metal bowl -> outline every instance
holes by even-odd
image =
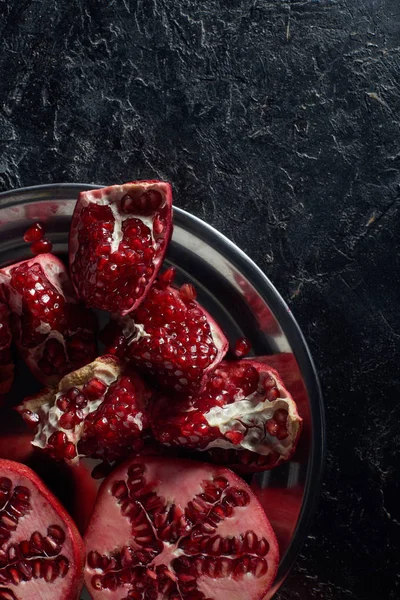
[[[271,598],[281,585],[293,564],[303,542],[319,495],[324,458],[325,433],[323,404],[317,374],[305,340],[287,305],[266,276],[239,248],[210,226],[179,208],[174,208],[174,231],[166,262],[177,267],[178,279],[193,282],[196,286],[200,301],[218,321],[231,341],[243,335],[250,339],[255,356],[274,354],[280,368],[285,371],[285,379],[297,402],[304,424],[301,440],[293,458],[289,463],[271,471],[252,476],[250,482],[264,506],[278,537],[281,553],[279,572],[274,586],[267,598]],[[53,253],[66,255],[70,220],[78,193],[83,190],[98,187],[84,184],[58,184],[19,189],[0,194],[0,266],[28,258],[31,250],[23,240],[24,231],[35,221],[45,222],[46,234],[53,244]],[[27,388],[27,379],[20,376],[15,385],[13,400],[33,392]],[[13,426],[4,422],[2,429]]]

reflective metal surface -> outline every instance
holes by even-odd
[[[283,373],[284,379],[299,406],[299,411],[304,420],[304,427],[300,443],[292,461],[272,471],[252,477],[251,484],[265,507],[277,535],[281,551],[281,561],[276,583],[268,598],[272,597],[288,573],[305,538],[309,522],[319,495],[324,455],[324,420],[322,399],[316,372],[305,341],[288,307],[266,276],[247,256],[225,237],[202,221],[180,209],[174,208],[174,234],[166,260],[177,268],[178,281],[190,281],[196,285],[200,301],[218,321],[231,341],[244,334],[251,342],[254,356],[273,354],[276,365]],[[31,187],[0,194],[0,266],[30,257],[29,247],[23,240],[23,234],[32,222],[46,223],[46,235],[52,240],[54,253],[66,255],[69,224],[77,196],[80,190],[96,187],[82,184],[62,184]],[[21,394],[33,392],[24,388],[25,380],[16,384]]]

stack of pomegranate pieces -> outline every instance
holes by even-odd
[[[76,466],[83,458],[97,459],[111,472],[102,484],[85,536],[86,554],[85,581],[92,598],[127,600],[215,600],[224,598],[257,600],[263,598],[274,580],[278,563],[278,544],[264,511],[248,485],[227,467],[243,474],[270,469],[289,459],[295,450],[302,423],[293,400],[277,372],[263,359],[224,360],[229,343],[218,325],[196,299],[196,291],[190,283],[174,288],[174,268],[160,272],[172,232],[172,195],[169,183],[141,181],[80,193],[74,212],[69,239],[69,273],[59,258],[47,253],[0,270],[0,292],[2,324],[0,331],[0,392],[10,388],[13,367],[9,350],[11,334],[19,352],[37,378],[47,386],[41,393],[26,399],[17,409],[34,431],[33,444],[54,458]],[[46,599],[78,597],[80,554],[78,536],[58,507],[49,514],[48,532],[32,531],[31,540],[8,543],[18,528],[18,518],[45,494],[33,476],[0,460],[0,503],[9,520],[0,519],[0,599],[33,598],[40,577],[49,583],[61,578],[66,591],[45,592]],[[111,312],[111,319],[100,335],[106,351],[98,357],[96,341],[96,318],[93,309]],[[25,478],[35,481],[28,500]],[[63,544],[69,547],[65,556],[60,554]],[[248,344],[241,343],[241,355]]]

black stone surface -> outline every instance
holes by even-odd
[[[137,178],[158,177],[173,181],[177,204],[209,222],[233,240],[265,270],[290,305],[306,335],[321,376],[326,402],[328,425],[328,458],[321,502],[312,528],[296,565],[277,598],[340,600],[349,598],[394,600],[400,598],[400,439],[399,364],[400,356],[399,221],[400,170],[400,5],[398,0],[137,0],[67,0],[0,0],[0,189],[64,181],[110,183]]]

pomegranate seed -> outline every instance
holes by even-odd
[[[106,390],[107,386],[103,381],[97,378],[93,378],[84,385],[82,390],[85,395],[91,400],[95,400],[102,397]]]
[[[234,347],[233,351],[236,357],[239,358],[243,357],[247,355],[248,355],[251,350],[251,344],[250,342],[247,338],[243,337],[237,340]]]
[[[172,285],[176,275],[176,269],[173,267],[169,267],[167,270],[162,273],[159,277],[158,282],[161,287],[165,288],[171,285]]]
[[[242,432],[236,431],[229,431],[224,434],[227,439],[231,442],[236,445],[240,445],[244,438],[244,434]]]
[[[42,226],[38,223],[35,223],[27,229],[23,237],[25,242],[30,243],[32,242],[41,240],[44,236],[44,230]]]
[[[36,241],[31,244],[31,250],[33,254],[37,255],[45,253],[50,253],[52,249],[52,245],[51,241],[44,238]]]
[[[274,419],[269,419],[266,424],[266,428],[269,434],[269,435],[274,436],[277,434],[279,427],[277,423]]]
[[[188,283],[186,283],[181,286],[180,291],[180,297],[186,302],[195,300],[197,295],[196,291],[193,285]]]
[[[282,423],[280,424],[286,423],[286,422],[288,415],[287,411],[283,409],[278,409],[274,414],[274,419],[275,419],[277,423]]]

